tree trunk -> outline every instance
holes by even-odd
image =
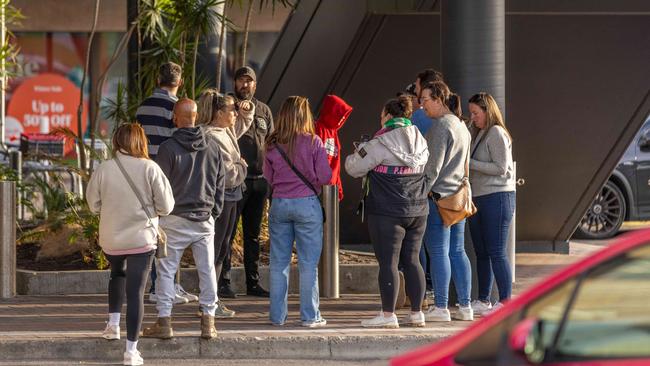
[[[101,91],[109,71],[124,51],[130,38],[135,31],[138,25],[138,21],[134,21],[128,30],[120,40],[105,70],[100,76],[98,80],[94,101],[95,107],[98,112],[95,116],[94,120],[91,121],[90,129],[91,146],[94,146],[96,138],[99,117],[101,113],[99,114],[101,98]],[[92,175],[93,169],[93,159],[90,162],[90,167],[88,172],[89,176]]]
[[[198,32],[197,34],[196,32],[194,39],[193,61],[191,67],[192,67],[191,94],[191,99],[195,99],[196,79],[196,66],[198,50],[199,36]]]
[[[83,111],[84,86],[88,71],[92,44],[96,30],[100,4],[100,0],[96,0],[94,16],[91,31],[89,36],[83,73],[80,88],[80,93],[79,104],[77,112],[77,144],[79,152],[78,160],[78,164],[81,171],[86,171],[86,154],[83,139],[83,123],[82,119]],[[85,200],[85,185],[84,183],[83,195]]]
[[[247,13],[244,31],[244,36],[242,53],[241,58],[241,63],[240,67],[242,67],[246,65],[246,58],[248,38],[249,32],[252,13],[254,0],[249,0],[249,5]]]
[[[226,22],[227,6],[228,6],[227,1],[223,3],[223,8],[221,18],[221,25],[219,47],[217,64],[216,77],[216,87],[217,91],[220,91],[221,81],[221,72],[223,65],[223,55],[226,27]]]

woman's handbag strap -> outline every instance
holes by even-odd
[[[148,210],[144,201],[140,194],[131,178],[127,173],[125,169],[121,163],[119,158],[115,155],[115,161],[118,166],[118,167],[126,179],[129,185],[133,191],[140,203],[147,216],[150,220],[154,218],[150,211]]]

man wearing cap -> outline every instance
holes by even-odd
[[[259,285],[259,268],[260,247],[259,238],[264,206],[269,194],[269,186],[263,176],[263,166],[266,137],[273,131],[273,118],[270,108],[265,104],[254,98],[256,87],[256,75],[254,70],[246,65],[236,70],[234,77],[235,81],[234,96],[237,101],[248,100],[254,103],[255,107],[254,120],[250,127],[238,140],[242,158],[248,163],[247,176],[245,180],[246,190],[238,205],[238,215],[241,214],[242,220],[244,243],[244,262],[246,278],[247,295],[263,297],[268,297],[270,293]],[[219,296],[226,298],[236,297],[230,286],[230,256],[224,260],[219,286]]]

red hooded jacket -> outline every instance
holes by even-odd
[[[327,156],[332,172],[332,177],[329,184],[338,186],[339,194],[339,200],[343,200],[343,192],[340,175],[340,144],[338,135],[338,131],[343,125],[348,118],[353,108],[340,98],[334,95],[327,95],[324,99],[319,118],[316,122],[315,127],[315,132],[322,140],[327,152]]]

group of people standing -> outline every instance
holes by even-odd
[[[93,174],[88,184],[87,199],[91,210],[100,214],[99,243],[110,263],[109,298],[109,320],[102,336],[108,340],[120,339],[120,312],[126,296],[127,345],[123,360],[125,365],[141,365],[144,361],[137,349],[144,309],[144,295],[147,278],[151,272],[152,284],[149,299],[156,304],[158,315],[157,322],[143,330],[143,336],[165,339],[174,337],[171,316],[173,305],[194,300],[199,302],[198,315],[201,319],[201,338],[208,339],[216,337],[215,317],[233,317],[235,313],[224,305],[220,298],[231,298],[236,296],[230,285],[230,248],[239,216],[242,216],[247,295],[269,297],[269,292],[261,286],[258,269],[260,228],[264,209],[270,190],[264,175],[267,140],[271,134],[293,129],[284,125],[274,132],[273,118],[268,106],[254,98],[256,79],[255,71],[246,66],[236,70],[234,94],[222,94],[213,89],[204,90],[197,102],[186,98],[179,99],[176,94],[183,81],[181,67],[169,61],[160,67],[158,85],[151,96],[144,100],[136,113],[137,122],[120,124],[112,137],[113,158],[101,164]],[[182,255],[187,248],[191,248],[199,279],[200,296],[185,292],[178,282],[178,272]],[[314,316],[304,321],[320,321],[320,316]],[[158,245],[164,233],[166,245]]]
[[[173,337],[171,316],[173,304],[198,300],[202,339],[216,338],[215,318],[235,316],[220,299],[236,297],[230,285],[230,251],[238,219],[242,216],[247,295],[270,297],[269,319],[273,325],[282,326],[288,321],[287,296],[294,241],[298,257],[300,298],[300,325],[311,328],[327,325],[319,310],[318,266],[322,245],[324,215],[318,197],[324,184],[338,184],[341,198],[339,141],[336,134],[353,110],[342,99],[329,94],[324,100],[319,119],[315,121],[308,99],[296,95],[286,98],[274,120],[269,107],[254,98],[257,80],[254,70],[244,66],[235,72],[234,94],[224,94],[209,88],[196,101],[175,96],[183,81],[181,66],[170,62],[160,66],[159,86],[137,111],[137,122],[121,124],[113,134],[113,158],[101,164],[91,177],[86,194],[90,209],[100,214],[99,243],[111,265],[109,288],[109,319],[103,338],[120,339],[120,311],[126,297],[127,346],[124,355],[124,365],[143,364],[137,345],[143,318],[145,285],[151,269],[152,287],[150,297],[159,312],[156,322],[142,331],[144,336],[166,339]],[[476,313],[484,313],[494,307],[489,301],[493,276],[499,288],[499,304],[510,297],[511,275],[504,248],[514,208],[514,179],[510,137],[494,98],[482,92],[469,99],[470,122],[463,122],[459,97],[451,92],[438,71],[426,70],[419,74],[413,88],[384,104],[380,116],[381,129],[368,141],[360,142],[345,162],[345,170],[354,177],[364,177],[364,202],[372,244],[379,264],[379,285],[383,308],[377,317],[361,321],[365,327],[399,327],[395,311],[401,269],[412,308],[402,324],[422,327],[426,321],[472,320]],[[465,219],[447,228],[437,211],[436,201],[455,193],[468,175],[479,212],[468,220],[478,260],[479,298],[471,302],[471,267],[464,249]],[[260,224],[269,195],[270,271],[269,292],[259,285]],[[198,297],[184,291],[177,280],[181,258],[186,248],[192,249],[201,291]],[[435,302],[425,313],[421,311],[427,285],[423,266],[430,273]],[[452,314],[448,309],[448,290],[452,277],[458,294],[458,309]],[[158,245],[163,229],[167,239],[164,254]]]
[[[453,318],[468,321],[499,307],[510,298],[512,277],[506,253],[506,245],[515,205],[515,182],[512,155],[512,140],[496,102],[492,96],[482,92],[472,96],[468,101],[470,119],[463,120],[460,96],[450,91],[440,72],[428,69],[419,73],[414,83],[383,106],[380,118],[381,128],[370,141],[359,143],[345,162],[346,172],[355,177],[365,177],[363,205],[367,214],[370,236],[379,265],[379,286],[382,302],[381,311],[376,317],[361,321],[364,327],[398,328],[399,324],[424,327],[426,321],[449,321]],[[437,202],[456,193],[467,179],[470,183],[476,214],[468,218],[472,240],[477,258],[478,298],[471,301],[472,267],[465,251],[465,218],[447,227],[440,214]],[[404,274],[405,288],[410,300],[411,312],[400,322],[395,313],[400,281],[399,270]],[[427,286],[426,271],[433,291],[433,305],[422,311]],[[454,311],[449,311],[449,286],[453,278],[458,303]],[[494,278],[499,291],[499,300],[493,305],[490,298]]]

